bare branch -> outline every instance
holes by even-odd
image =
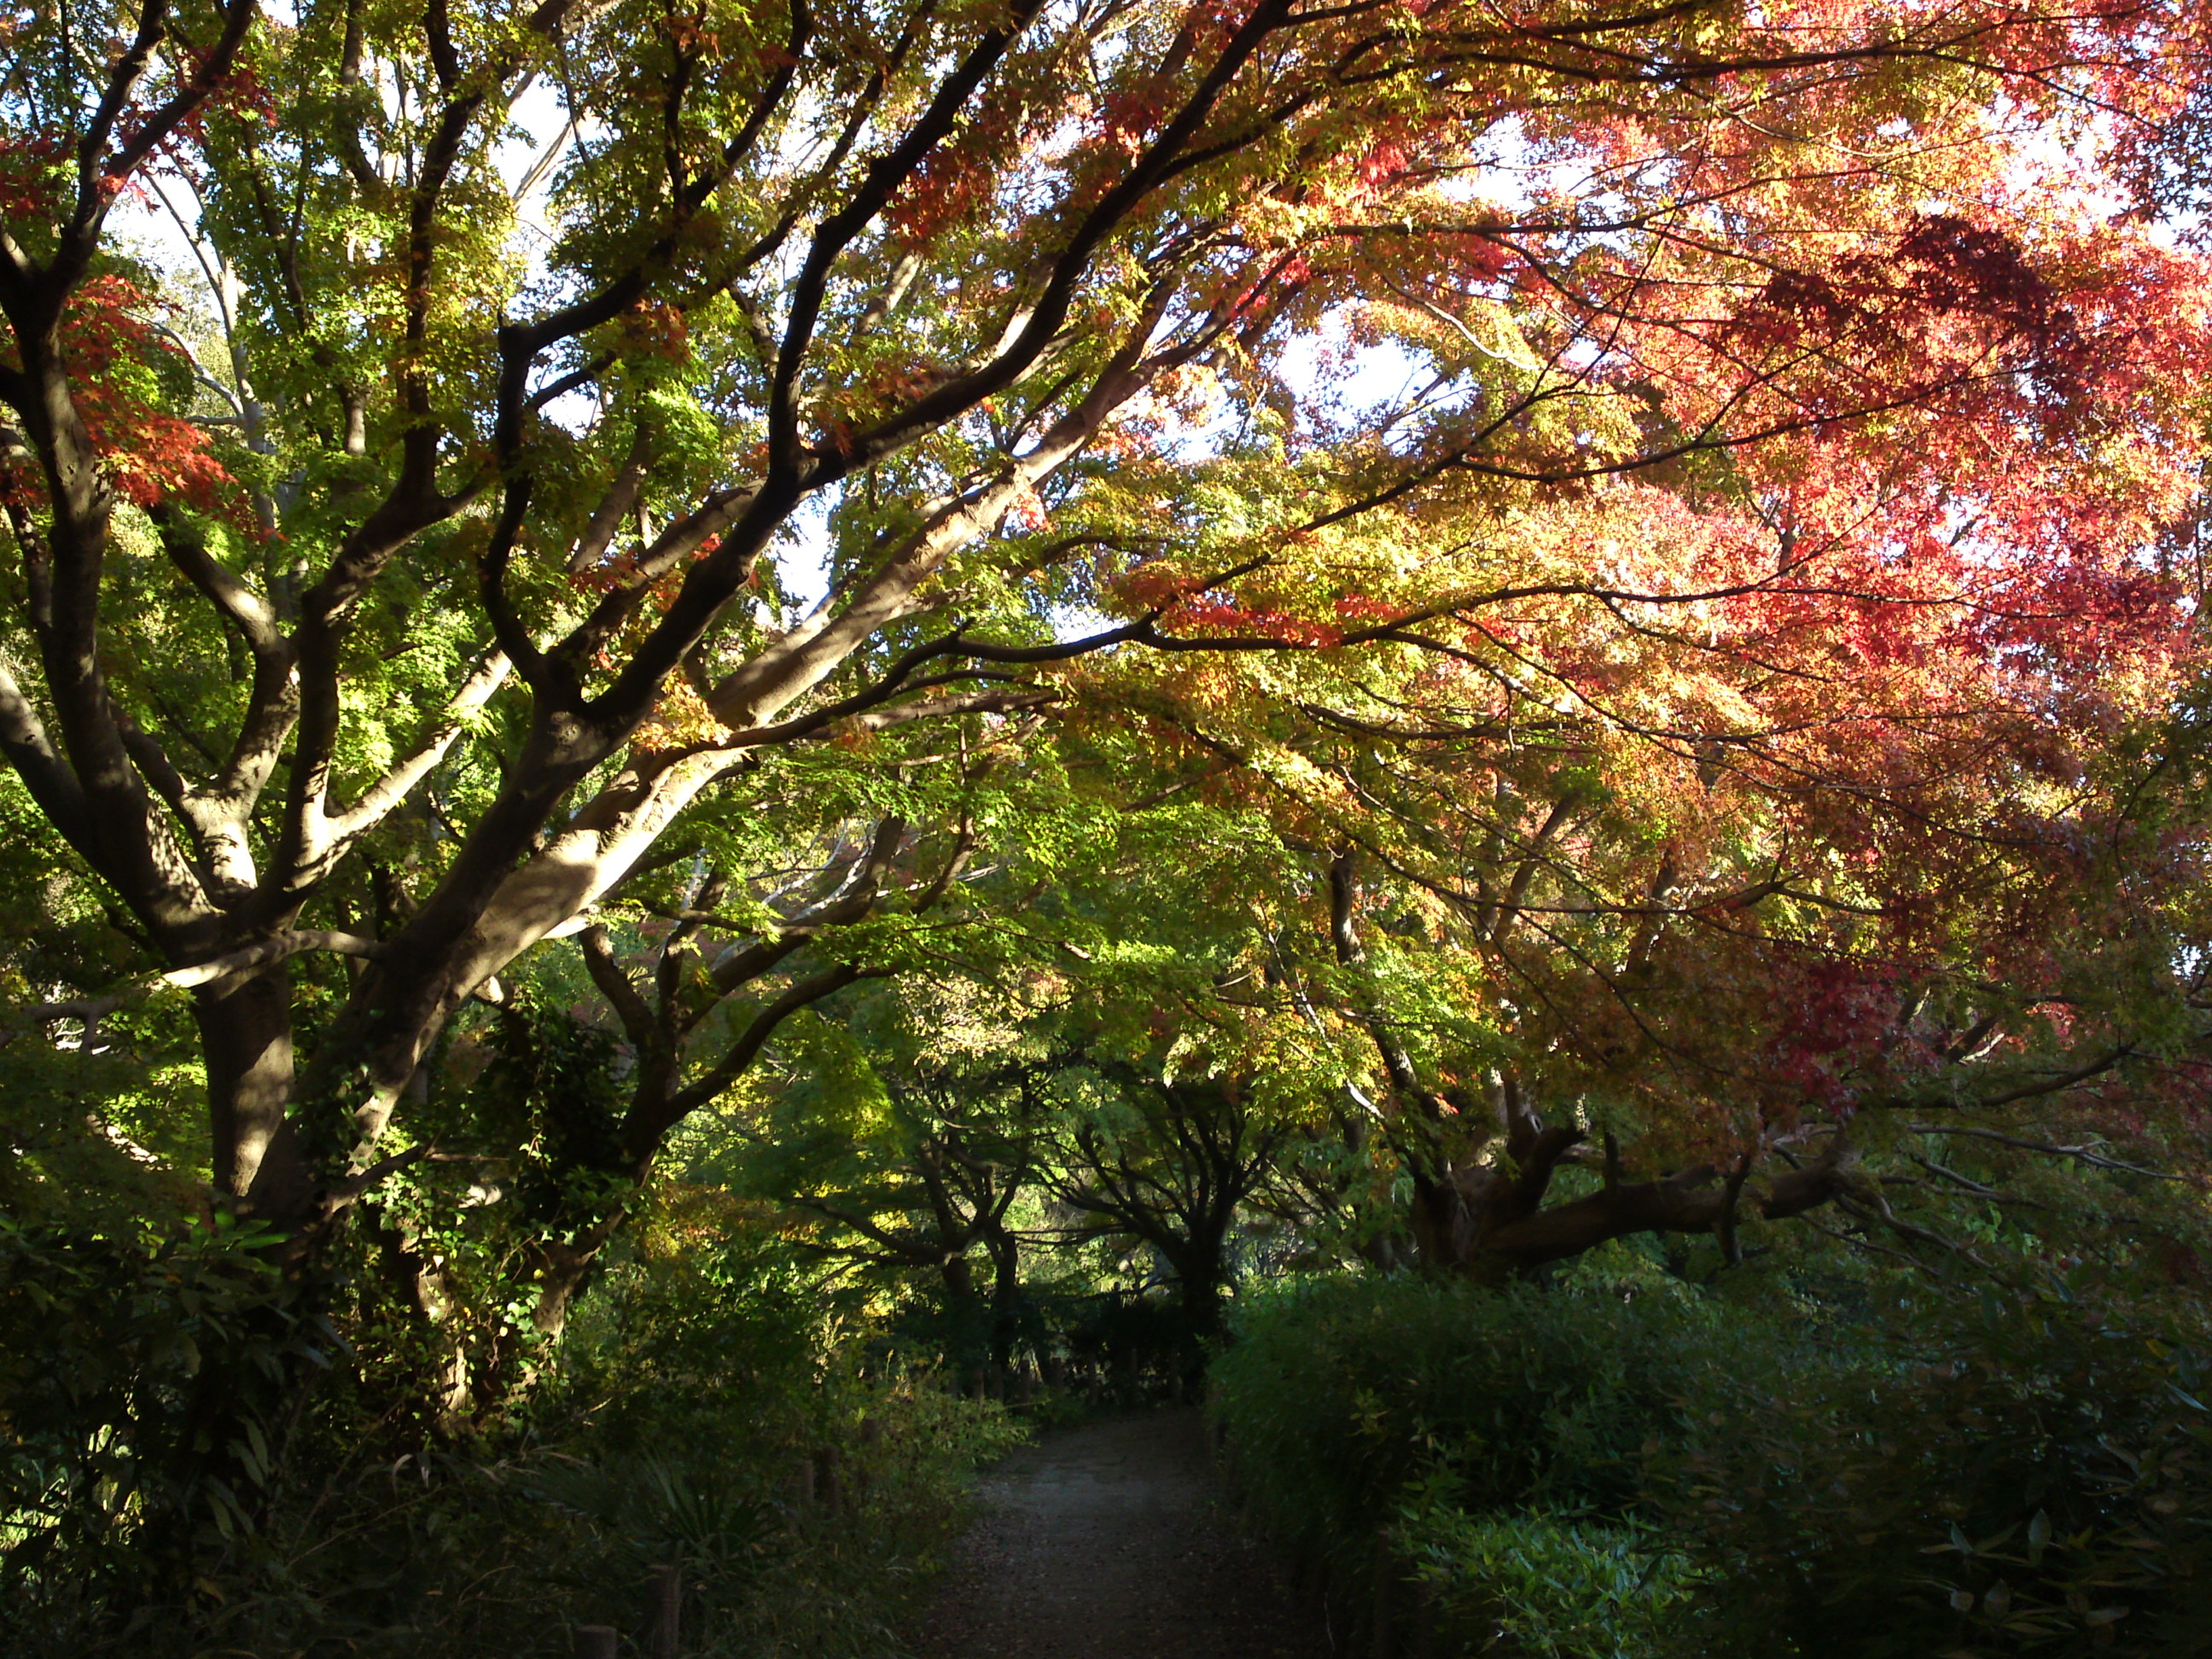
[[[1914,1133],[1979,1139],[2049,1156],[2068,1158],[2094,1167],[2107,1169],[2159,1180],[2180,1181],[2186,1178],[2172,1172],[2150,1169],[2111,1158],[2089,1146],[2069,1146],[2032,1140],[1978,1127],[1911,1123],[1905,1127]]]

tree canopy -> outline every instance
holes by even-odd
[[[2190,1618],[2203,1528],[2201,1413],[2212,825],[2203,558],[2212,273],[2202,230],[2210,19],[2189,0],[21,0],[0,19],[0,1621],[118,1644],[313,1653],[390,1637],[493,1652],[484,1585],[537,1585],[580,1619],[673,1559],[714,1586],[729,1650],[890,1596],[951,1524],[955,1466],[1004,1438],[975,1395],[1176,1392],[1241,1329],[1221,1376],[1276,1519],[1372,1563],[1572,1560],[1647,1607],[1705,1595],[1713,1654],[1878,1586],[1899,1652],[2109,1645],[2130,1608]],[[402,1564],[375,1586],[343,1579],[330,1539]],[[1245,1287],[1308,1269],[1343,1281],[1245,1308]]]
[[[1856,1165],[1878,1119],[1990,1135],[2021,1102],[2170,1125],[2194,1097],[2203,959],[2195,703],[2206,265],[2172,230],[2197,138],[2202,20],[2184,6],[1342,3],[590,4],[143,3],[18,11],[0,89],[0,497],[9,524],[0,716],[24,877],[51,896],[15,950],[16,1029],[89,1051],[104,1028],[167,1066],[120,1135],[309,1254],[365,1200],[389,1222],[403,1174],[473,1157],[542,1169],[524,1255],[550,1332],[675,1133],[737,1099],[793,1015],[874,979],[927,982],[1021,1056],[1043,1099],[1115,1093],[1123,1113],[993,1132],[1060,1138],[1060,1200],[1142,1234],[1159,1218],[1131,1193],[1226,1179],[1243,1202],[1273,1178],[1247,1152],[1305,1148],[1288,1185],[1326,1212],[1404,1181],[1412,1249],[1439,1266],[1522,1273],[1637,1231],[1714,1231],[1826,1206],[1906,1227]],[[978,1168],[926,1113],[908,1125],[908,1172]],[[1003,1187],[954,1203],[937,1182],[939,1239],[984,1237]],[[1599,1185],[1550,1203],[1554,1172],[1581,1163]]]

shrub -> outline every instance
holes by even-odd
[[[103,1609],[124,1609],[145,1624],[196,1593],[195,1582],[243,1568],[253,1559],[258,1524],[276,1496],[285,1449],[285,1427],[302,1373],[328,1363],[332,1334],[276,1291],[276,1270],[235,1232],[119,1223],[102,1227],[24,1226],[0,1215],[0,1632],[58,1652],[70,1629]]]
[[[297,1375],[296,1355],[270,1348],[319,1332],[266,1329],[266,1267],[220,1237],[68,1237],[0,1224],[0,1638],[44,1659],[106,1653],[545,1659],[570,1653],[575,1624],[610,1623],[642,1641],[651,1573],[671,1560],[683,1565],[686,1654],[696,1659],[874,1659],[941,1548],[964,1522],[967,1469],[1021,1437],[1022,1427],[995,1405],[954,1399],[927,1373],[866,1371],[834,1304],[809,1296],[772,1227],[739,1206],[702,1212],[690,1198],[651,1220],[586,1304],[528,1412],[477,1438],[405,1438],[367,1408],[377,1399],[339,1364],[312,1396],[239,1395],[241,1380]],[[213,1420],[249,1425],[239,1458],[208,1460],[191,1436]],[[836,1492],[806,1498],[797,1474],[836,1450]],[[256,1478],[212,1489],[206,1474],[243,1459]],[[228,1416],[208,1416],[207,1379],[230,1397]],[[287,1402],[306,1420],[281,1457]],[[159,1576],[173,1556],[190,1576]]]
[[[1474,1511],[1533,1505],[1561,1514],[1621,1515],[1638,1500],[1644,1443],[1675,1432],[1691,1370],[1714,1319],[1680,1296],[1623,1297],[1615,1291],[1521,1288],[1498,1292],[1407,1276],[1316,1280],[1243,1299],[1233,1342],[1213,1367],[1214,1409],[1229,1431],[1244,1499],[1263,1526],[1310,1556],[1329,1553],[1338,1540],[1356,1552],[1393,1517],[1409,1487],[1443,1478],[1455,1504]]]
[[[1379,1566],[1425,1585],[1446,1642],[1468,1651],[1615,1659],[2002,1659],[2002,1656],[2197,1656],[2212,1650],[2212,1419],[2201,1381],[2212,1356],[2191,1309],[2058,1282],[2002,1291],[1899,1281],[1854,1286],[1848,1316],[1785,1291],[1733,1301],[1684,1288],[1650,1293],[1589,1281],[1500,1291],[1407,1279],[1350,1278],[1313,1283],[1249,1302],[1215,1376],[1215,1402],[1250,1510],[1260,1523],[1364,1601]]]
[[[1662,1651],[1667,1634],[1684,1612],[1692,1585],[1686,1562],[1663,1536],[1645,1525],[1598,1523],[1539,1511],[1479,1516],[1447,1508],[1407,1518],[1401,1547],[1436,1611],[1446,1642],[1473,1654],[1504,1650],[1531,1659],[1651,1659]]]
[[[1831,1364],[1799,1367],[1785,1385],[1712,1365],[1701,1376],[1692,1434],[1655,1457],[1650,1500],[1706,1572],[1687,1650],[1857,1659],[2112,1653],[2198,1655],[2212,1650],[2212,1417],[2200,1400],[2207,1356],[2190,1329],[2155,1306],[2085,1298],[2058,1282],[2033,1291],[1899,1296]]]

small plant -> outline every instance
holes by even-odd
[[[1404,1550],[1447,1635],[1474,1655],[1512,1654],[1528,1659],[1656,1659],[1694,1588],[1687,1564],[1653,1528],[1643,1524],[1605,1524],[1540,1511],[1480,1516],[1443,1507],[1409,1516],[1404,1529]]]

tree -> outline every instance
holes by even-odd
[[[1024,1238],[1016,1204],[1038,1189],[1037,1115],[1030,1067],[913,1070],[881,1054],[871,1056],[866,1073],[882,1093],[872,1122],[855,1124],[853,1111],[822,1110],[804,1084],[779,1098],[761,1137],[770,1148],[763,1161],[773,1195],[829,1224],[816,1247],[851,1262],[880,1269],[919,1270],[938,1278],[947,1318],[951,1356],[962,1371],[985,1360],[1002,1378],[1012,1364],[1024,1325]],[[988,1288],[977,1284],[977,1253],[988,1265]]]
[[[1376,598],[1338,552],[1470,496],[1555,517],[1587,558],[1558,586],[1612,603],[1605,553],[1574,531],[1602,481],[1652,469],[1696,483],[1741,453],[1851,465],[1942,436],[1905,490],[1936,532],[1944,480],[2038,457],[2136,467],[2153,507],[2181,471],[2172,341],[2095,332],[2083,296],[2154,294],[2176,264],[2115,225],[2068,228],[2081,196],[2036,147],[2066,110],[2106,109],[2130,137],[2187,91],[2179,19],[1996,7],[1497,13],[1455,4],[885,7],[820,15],[804,4],[311,9],[288,21],[246,0],[40,10],[11,27],[0,102],[5,503],[15,556],[0,738],[21,783],[137,942],[146,978],[37,1012],[57,1018],[156,982],[192,995],[217,1191],[308,1242],[422,1147],[403,1107],[454,1016],[526,953],[578,934],[618,1003],[592,925],[634,896],[669,906],[690,823],[742,811],[764,773],[804,781],[805,746],[1039,709],[1060,694],[1053,667],[1119,646],[1180,653],[1430,641],[1419,626],[1473,599]],[[617,1128],[631,1180],[650,1169],[676,1105],[733,1076],[786,1014],[851,974],[786,916],[760,937],[761,1015],[720,1048],[655,1049],[675,1091],[631,1103]],[[1285,375],[1285,356],[1334,325],[1389,337],[1436,374],[1430,396],[1385,419],[1358,416],[1327,374]],[[143,198],[173,216],[209,287],[198,321],[114,244],[120,204]],[[774,556],[806,523],[827,527],[829,595],[801,616]],[[561,133],[528,164],[510,142],[534,87]],[[1123,619],[1065,641],[1052,619],[1071,603]]]
[[[1294,1127],[1291,1117],[1254,1103],[1255,1079],[1199,1075],[1179,1077],[1139,1070],[1097,1057],[1092,1100],[1075,1102],[1059,1135],[1057,1191],[1065,1203],[1088,1216],[1096,1233],[1134,1240],[1155,1252],[1172,1274],[1177,1307],[1189,1336],[1203,1340],[1218,1334],[1222,1297],[1232,1286],[1231,1233],[1253,1201],[1272,1181]]]
[[[2197,674],[2194,592],[2156,574],[2161,527],[2153,520],[2106,559],[2041,566],[1993,555],[1957,491],[1940,492],[1965,527],[1915,553],[1914,592],[1872,575],[1929,505],[1899,487],[1909,459],[1850,494],[1824,491],[1818,544],[1799,543],[1785,578],[1731,586],[1741,543],[1779,515],[1753,462],[1736,468],[1737,500],[1630,485],[1663,532],[1621,560],[1621,586],[1602,597],[1531,583],[1501,604],[1463,603],[1428,623],[1424,648],[1352,652],[1301,679],[1292,711],[1276,686],[1136,668],[1119,690],[1175,775],[1264,814],[1281,847],[1249,906],[1278,918],[1248,945],[1242,981],[1266,985],[1280,1024],[1334,1027],[1348,1099],[1346,1144],[1385,1148],[1410,1186],[1412,1235],[1434,1266],[1486,1273],[1527,1272],[1636,1232],[1712,1232],[1733,1255],[1739,1216],[1786,1219],[1832,1206],[1878,1236],[1930,1238],[1893,1206],[1893,1188],[1936,1182],[1990,1199],[1911,1136],[1954,1134],[2095,1158],[2096,1135],[2171,1120],[2202,1073],[2202,846],[2148,796],[2189,744],[2164,729]],[[2140,506],[2127,482],[2058,489],[2046,472],[2027,495],[1993,479],[1973,505],[2028,517],[2040,535],[2104,544],[2112,513]],[[1542,570],[1534,526],[1498,556],[1518,574]]]

